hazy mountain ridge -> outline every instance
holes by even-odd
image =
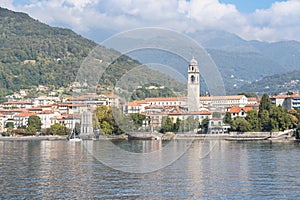
[[[277,74],[270,76],[265,77],[258,81],[256,81],[250,84],[246,84],[239,88],[237,89],[240,91],[251,92],[255,92],[272,94],[285,93],[289,91],[294,92],[299,92],[300,90],[300,70],[294,70],[296,71],[292,71],[281,74]]]
[[[251,82],[260,83],[256,81],[263,79],[263,77],[268,76],[273,77],[272,75],[284,73],[295,70],[300,69],[300,42],[296,41],[284,41],[271,43],[258,41],[247,41],[233,34],[227,32],[210,30],[191,34],[194,39],[204,46],[204,47],[209,53],[221,72],[228,93],[232,93],[241,92],[245,89],[244,84],[248,85]]]

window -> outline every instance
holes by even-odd
[[[191,77],[191,82],[193,83],[195,80],[195,76],[193,74]]]

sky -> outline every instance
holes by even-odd
[[[1,0],[0,6],[16,11],[26,12],[32,17],[50,25],[69,28],[82,35],[94,39],[98,37],[98,42],[110,36],[111,34],[136,28],[149,27],[159,27],[171,29],[186,34],[208,29],[227,31],[236,34],[246,40],[256,40],[272,42],[286,40],[295,40],[300,41],[300,0],[203,0],[165,0],[161,1],[157,0]]]
[[[276,1],[277,0],[221,0],[220,3],[234,4],[239,11],[243,13],[249,13],[253,12],[258,9],[266,9],[270,8],[272,4],[276,2]],[[286,0],[284,0],[278,1],[277,2],[281,2]]]

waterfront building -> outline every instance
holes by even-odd
[[[289,95],[285,94],[278,94],[280,95],[275,95],[270,97],[270,99],[271,103],[277,105],[275,106],[279,106],[279,105],[286,109],[293,109],[300,108],[300,95],[298,94],[293,94]]]
[[[229,133],[230,125],[224,123],[223,120],[224,119],[218,118],[213,118],[209,120],[208,127],[208,132],[206,133],[211,134],[227,134]]]
[[[80,116],[71,114],[63,114],[61,115],[55,116],[50,118],[50,121],[51,125],[58,123],[65,126],[69,129],[71,130],[75,128],[75,124],[78,123],[80,123]]]
[[[247,116],[247,112],[254,109],[252,106],[241,107],[236,106],[232,107],[227,108],[227,110],[225,111],[230,112],[232,120],[233,119],[237,117],[240,117],[245,118]]]
[[[250,102],[249,102],[247,97],[244,95],[233,95],[229,96],[204,96],[200,97],[200,103],[204,106],[202,107],[211,108],[223,108],[236,106],[239,107],[244,107],[248,105],[252,105],[258,103],[254,101],[253,100],[252,98]]]
[[[189,62],[188,71],[188,81],[187,85],[188,93],[187,97],[168,97],[148,98],[141,100],[126,103],[123,107],[123,113],[126,114],[138,113],[146,115],[150,120],[153,127],[157,127],[161,125],[163,117],[170,116],[175,123],[177,119],[184,120],[191,116],[196,119],[201,123],[204,118],[211,119],[213,118],[213,112],[218,111],[218,117],[211,121],[210,130],[211,133],[224,133],[228,132],[228,125],[221,123],[226,111],[231,112],[233,118],[238,116],[245,117],[247,111],[252,109],[258,102],[256,98],[248,98],[244,95],[220,96],[200,96],[200,75],[197,62],[194,58]]]
[[[40,119],[42,124],[41,128],[44,129],[52,127],[50,126],[54,124],[51,123],[51,118],[55,117],[56,116],[60,116],[60,113],[48,110],[47,110],[37,113],[37,115]]]
[[[13,121],[14,119],[14,127],[16,128],[24,126],[27,126],[28,124],[28,120],[30,116],[33,116],[37,114],[30,112],[23,112],[21,113],[20,113],[14,116]]]

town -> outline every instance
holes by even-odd
[[[187,68],[188,72],[188,78],[187,85],[188,93],[186,97],[149,97],[144,99],[132,101],[124,101],[116,94],[114,94],[113,88],[101,88],[105,92],[101,94],[97,93],[90,93],[78,95],[62,94],[64,90],[80,92],[80,83],[74,82],[69,88],[65,89],[54,90],[46,86],[40,85],[35,88],[35,93],[40,94],[33,98],[28,98],[29,91],[24,89],[12,95],[7,96],[8,101],[2,103],[0,111],[0,132],[5,136],[18,135],[53,134],[67,135],[76,129],[77,134],[94,134],[94,131],[100,129],[100,133],[109,134],[119,134],[125,131],[116,132],[105,120],[96,119],[98,125],[91,123],[96,120],[91,118],[94,116],[86,114],[96,111],[98,107],[115,108],[121,111],[124,115],[132,117],[133,121],[137,122],[141,126],[136,130],[141,131],[151,131],[155,130],[163,133],[168,132],[178,132],[180,123],[189,120],[195,121],[196,126],[188,130],[197,133],[220,134],[228,134],[229,130],[240,131],[283,131],[289,129],[296,128],[299,123],[297,110],[300,108],[300,95],[292,93],[270,96],[268,100],[270,104],[285,110],[288,122],[274,126],[274,119],[266,125],[257,123],[252,125],[250,120],[246,121],[248,114],[255,115],[262,115],[262,97],[256,96],[248,96],[245,94],[226,96],[200,96],[200,73],[198,67],[198,62],[193,58],[190,62]],[[33,125],[30,118],[38,118],[38,122],[39,126]],[[164,87],[148,86],[150,90]],[[276,111],[270,111],[269,116]],[[139,119],[135,121],[134,117]],[[187,130],[183,128],[182,131]]]

